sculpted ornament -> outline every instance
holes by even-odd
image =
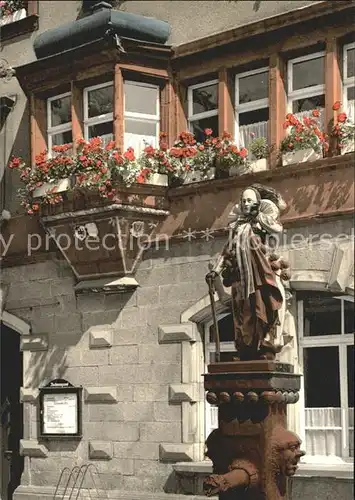
[[[232,307],[235,331],[236,360],[245,361],[263,359],[273,359],[282,350],[282,326],[286,303],[282,281],[290,280],[289,263],[275,252],[277,240],[284,231],[279,219],[286,205],[281,196],[274,190],[255,183],[243,191],[239,203],[234,206],[229,216],[230,237],[215,264],[205,278],[210,288],[216,290],[222,302],[226,299],[223,287],[231,287]]]

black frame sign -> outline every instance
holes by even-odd
[[[55,379],[44,387],[39,389],[40,415],[39,414],[40,434],[41,438],[82,438],[82,387],[75,387],[67,381],[63,379]]]

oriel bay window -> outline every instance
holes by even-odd
[[[318,52],[311,54],[296,58],[288,61],[288,112],[295,114],[299,118],[309,115],[311,111],[317,108],[320,110],[320,121],[324,121],[325,93],[325,52]]]
[[[355,42],[344,46],[343,59],[343,95],[344,109],[347,113],[349,117],[353,120],[355,119]]]
[[[204,129],[212,129],[214,137],[218,135],[218,79],[192,85],[188,87],[188,123],[189,129],[195,136],[197,141],[201,141],[205,140]]]
[[[266,67],[238,74],[235,76],[235,131],[236,141],[239,146],[248,147],[248,144],[255,138],[263,137],[268,138],[269,102],[268,96],[269,92],[269,86],[268,82],[269,76],[269,69]]]
[[[52,97],[47,100],[47,146],[50,155],[53,146],[60,145],[72,142],[72,132],[71,99],[71,93],[69,92]]]
[[[298,304],[299,309],[300,361],[304,376],[303,385],[304,410],[302,427],[308,456],[318,462],[335,462],[349,459],[354,456],[353,437],[354,427],[354,297],[333,297],[327,294],[312,294],[304,297]]]

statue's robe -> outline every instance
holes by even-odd
[[[268,337],[271,341],[276,337],[276,329],[279,323],[279,311],[283,305],[283,298],[277,282],[275,273],[270,266],[270,262],[265,252],[264,238],[257,234],[274,235],[282,232],[282,226],[278,222],[278,210],[275,204],[269,200],[262,200],[259,213],[252,221],[239,213],[239,206],[235,207],[229,217],[231,221],[232,238],[229,244],[229,250],[235,250],[237,263],[236,272],[236,278],[232,285],[232,306],[235,329],[235,341],[241,360],[255,359],[256,353],[262,345],[270,343],[264,339]]]

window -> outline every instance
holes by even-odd
[[[85,139],[87,140],[93,137],[101,137],[105,145],[113,139],[113,115],[114,87],[112,81],[107,83],[84,88],[84,129]]]
[[[305,447],[308,456],[322,457],[319,461],[339,459],[347,459],[354,456],[353,440],[354,416],[354,299],[350,297],[335,297],[324,294],[313,294],[298,302],[299,307],[300,363],[304,376],[302,394],[304,401],[305,411],[302,417],[305,443]]]
[[[212,129],[214,137],[218,135],[218,80],[212,80],[207,82],[201,83],[188,87],[188,120],[189,130],[194,133],[197,141],[203,141],[205,138],[204,130],[208,128]]]
[[[124,81],[124,144],[125,148],[133,147],[137,156],[148,144],[158,148],[159,138],[160,112],[160,98],[159,100],[160,88],[156,85],[131,81]]]
[[[352,43],[344,46],[343,62],[343,96],[344,108],[351,119],[355,121],[355,43]]]
[[[53,145],[60,145],[70,143],[72,143],[71,104],[71,93],[65,93],[54,97],[47,99],[47,141],[48,151],[50,155]]]
[[[235,82],[235,117],[236,143],[240,146],[248,147],[248,144],[252,141],[254,137],[268,137],[269,104],[268,100],[269,86],[268,80],[269,74],[268,67],[255,70],[236,75]]]
[[[234,339],[234,328],[233,317],[231,313],[220,314],[218,318],[218,324],[220,336],[220,361],[232,361],[236,353]],[[216,348],[215,343],[214,326],[212,321],[205,324],[204,332],[205,361],[207,373],[207,365],[215,361],[215,356]],[[213,429],[218,428],[218,408],[210,405],[208,402],[205,402],[205,437],[207,438],[210,433]]]
[[[325,56],[324,52],[319,52],[310,55],[304,56],[288,61],[288,112],[294,113],[299,119],[306,115],[307,117],[312,110],[318,108],[321,112],[321,122],[324,118],[323,112],[325,105]]]

